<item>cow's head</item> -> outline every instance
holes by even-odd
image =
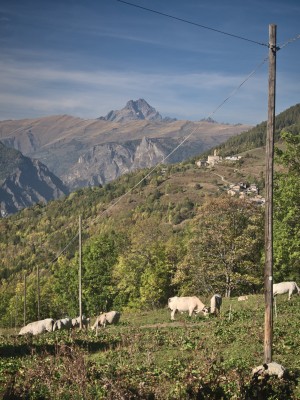
[[[202,310],[203,313],[206,318],[208,316],[210,312],[210,308],[205,306]]]

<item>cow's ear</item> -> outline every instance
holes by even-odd
[[[268,365],[265,363],[264,362],[263,366],[266,371],[268,369]]]

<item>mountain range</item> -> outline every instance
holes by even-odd
[[[33,119],[0,121],[0,140],[4,145],[18,150],[28,157],[37,159],[45,165],[66,184],[70,191],[86,186],[101,185],[113,180],[123,174],[140,168],[151,167],[160,162],[169,163],[179,162],[212,148],[224,142],[230,137],[238,134],[250,128],[246,125],[237,125],[219,124],[214,121],[198,121],[194,122],[183,120],[179,121],[169,118],[164,118],[142,98],[136,101],[130,100],[123,109],[109,112],[106,116],[91,120],[86,120],[66,115],[62,115]]]
[[[201,154],[206,157],[213,148],[222,156],[237,154],[255,148],[263,146],[265,142],[266,121],[252,128],[245,125],[234,125],[220,124],[213,120],[189,121],[179,121],[163,117],[142,98],[136,101],[130,100],[123,109],[109,112],[106,116],[93,120],[85,120],[66,115],[23,120],[0,121],[0,205],[2,216],[10,214],[39,202],[45,203],[58,198],[80,188],[88,186],[101,186],[126,173],[140,169],[152,167],[160,163],[176,163]],[[300,122],[300,103],[276,116],[275,141],[279,138],[281,129],[298,130]]]

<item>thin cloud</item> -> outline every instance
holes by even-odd
[[[144,98],[162,114],[183,119],[198,120],[207,116],[244,80],[245,76],[214,72],[154,74],[102,70],[88,71],[77,69],[51,68],[45,63],[34,64],[25,63],[11,64],[6,60],[0,62],[0,72],[1,76],[0,87],[0,119],[6,119],[11,118],[11,110],[15,110],[17,118],[56,114],[69,114],[85,118],[96,118],[102,115],[106,115],[110,110],[122,108],[129,99]],[[216,118],[226,122],[233,122],[258,123],[260,118],[265,119],[264,110],[267,91],[267,82],[266,75],[262,70],[241,88],[230,101],[230,107],[226,106],[223,110],[218,111]],[[243,115],[242,106],[245,110],[245,104],[249,104],[248,109],[253,111]],[[284,84],[292,90],[296,89],[287,80]],[[253,115],[257,115],[257,121],[252,121]]]

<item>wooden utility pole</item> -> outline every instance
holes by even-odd
[[[265,326],[264,349],[264,362],[268,363],[272,361],[273,322],[273,180],[274,158],[274,142],[275,120],[275,98],[276,76],[276,53],[277,49],[276,42],[276,25],[272,24],[269,27],[269,77],[268,116],[266,146],[266,168],[265,187],[266,193],[265,197],[266,201],[265,212],[265,264],[264,283],[265,305]]]
[[[17,329],[18,321],[17,323],[18,310],[17,312],[18,302],[18,296],[16,292],[15,303],[15,330]]]
[[[79,216],[79,271],[78,275],[79,281],[79,309],[80,325],[80,329],[82,329],[82,281],[82,251],[81,230],[81,216]]]
[[[24,304],[23,315],[24,313],[23,318],[23,324],[25,327],[26,323],[26,297],[27,293],[25,292],[27,292],[26,277],[26,271],[24,274]]]
[[[40,320],[40,280],[39,267],[37,264],[37,319]]]

